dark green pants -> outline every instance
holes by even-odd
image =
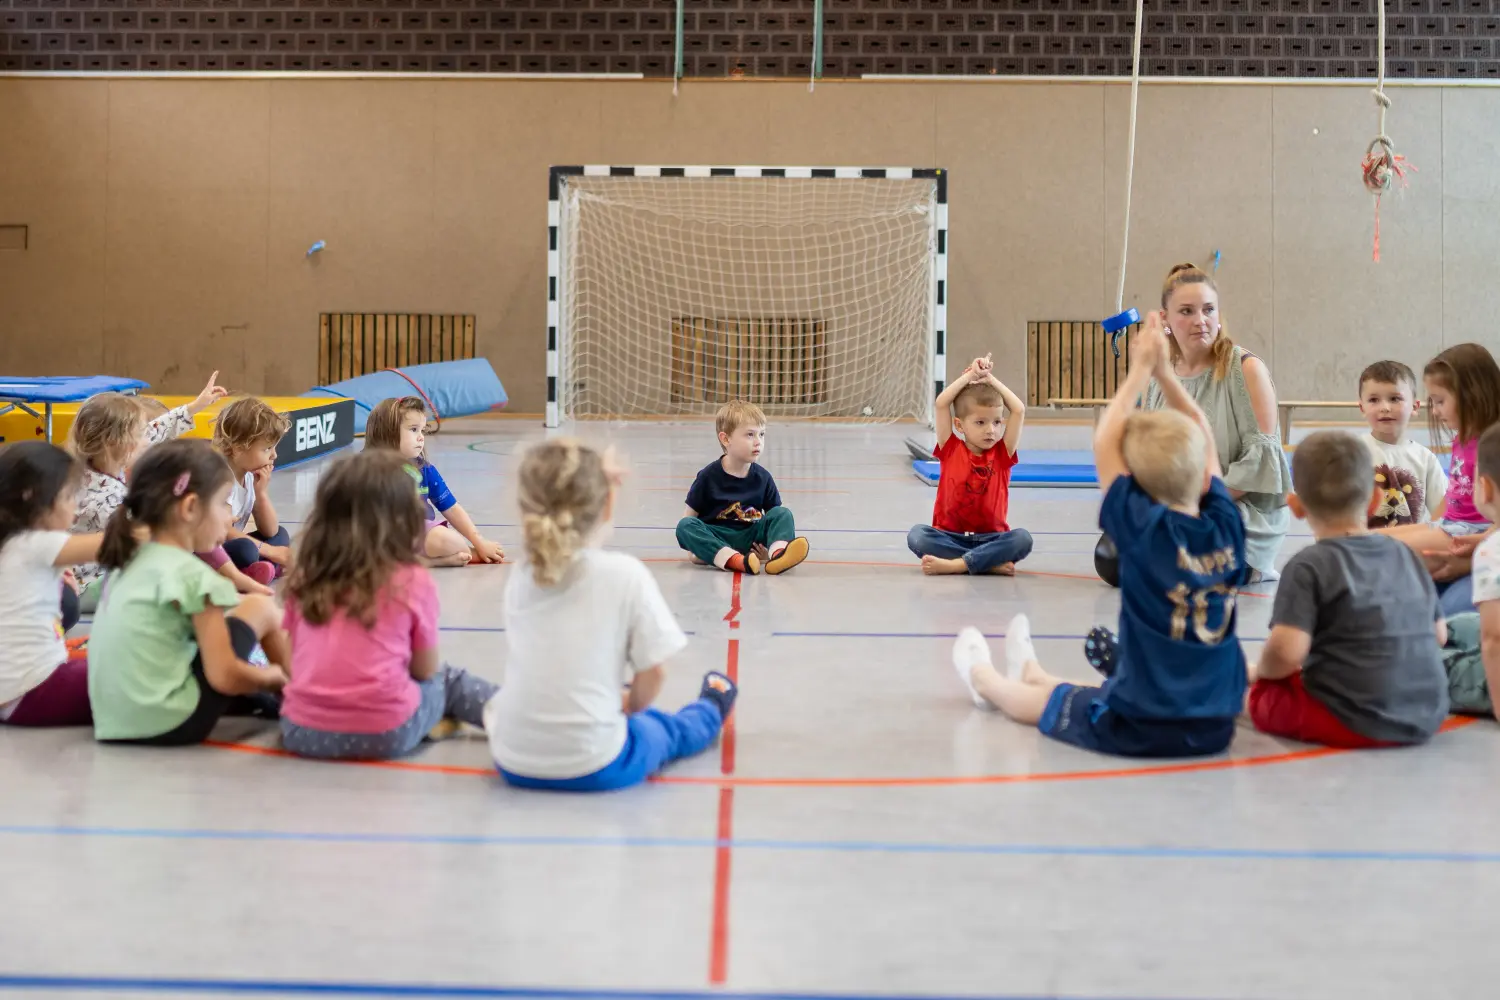
[[[788,508],[780,506],[767,511],[759,521],[743,526],[716,525],[695,517],[686,517],[679,521],[676,530],[678,544],[704,563],[712,564],[719,551],[726,546],[741,554],[748,554],[754,544],[762,544],[769,548],[774,542],[790,542],[795,536],[794,517]]]

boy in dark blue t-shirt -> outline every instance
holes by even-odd
[[[1134,346],[1129,376],[1100,420],[1094,450],[1101,491],[1100,525],[1119,547],[1121,607],[1118,639],[1106,629],[1094,629],[1086,644],[1086,657],[1107,678],[1100,687],[1079,686],[1052,678],[1037,664],[1025,615],[1016,616],[1006,631],[1006,674],[994,669],[982,634],[965,628],[954,647],[954,664],[978,706],[996,706],[1016,721],[1036,724],[1045,735],[1094,751],[1134,757],[1182,757],[1215,754],[1229,747],[1244,700],[1247,678],[1245,659],[1236,635],[1236,594],[1249,577],[1243,523],[1220,474],[1214,439],[1203,415],[1172,372],[1160,313],[1151,313]],[[1154,374],[1171,410],[1135,413],[1135,403]]]
[[[723,456],[700,471],[686,497],[687,511],[676,527],[676,540],[698,563],[711,564],[728,571],[779,574],[803,562],[810,551],[807,539],[796,536],[793,515],[783,504],[771,474],[757,463],[764,444],[766,420],[762,411],[753,404],[736,400],[723,405],[716,416],[716,428]]]

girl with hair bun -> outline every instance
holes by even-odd
[[[605,791],[639,784],[673,760],[700,753],[713,742],[732,709],[738,689],[727,676],[713,671],[705,676],[698,699],[672,715],[650,707],[663,683],[665,661],[688,644],[649,570],[635,556],[596,547],[609,528],[621,474],[605,455],[573,439],[556,439],[533,447],[522,461],[517,478],[526,558],[508,578],[504,600],[509,652],[504,685],[486,707],[484,719],[496,765],[507,782],[520,787],[574,791]]]
[[[1276,392],[1268,368],[1260,359],[1234,343],[1222,326],[1217,289],[1210,275],[1189,262],[1173,267],[1164,281],[1161,299],[1173,370],[1180,383],[1206,415],[1213,432],[1224,481],[1239,510],[1246,529],[1246,560],[1254,571],[1251,582],[1278,579],[1275,561],[1292,518],[1286,499],[1291,487],[1291,472],[1280,440]],[[1154,381],[1148,385],[1143,404],[1145,409],[1161,410],[1167,406],[1161,387]]]

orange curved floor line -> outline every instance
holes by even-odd
[[[930,787],[974,785],[1027,784],[1100,780],[1241,769],[1342,755],[1357,751],[1324,747],[1310,747],[1304,749],[1256,757],[1183,762],[1122,769],[1016,774],[956,776],[783,778],[775,777],[657,775],[651,781],[664,784],[722,787],[781,787],[785,788]],[[494,769],[399,761],[334,761],[326,763],[438,774],[499,777]],[[295,757],[283,749],[220,741],[205,741],[205,746],[264,756]],[[1445,721],[1440,731],[1449,732],[1476,723],[1477,717],[1455,717]]]

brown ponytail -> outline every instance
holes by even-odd
[[[1217,296],[1218,289],[1211,276],[1191,262],[1177,264],[1169,270],[1163,283],[1161,297],[1161,308],[1165,311],[1172,294],[1181,287],[1192,284],[1206,284]],[[1211,348],[1215,381],[1222,381],[1227,374],[1235,351],[1235,345],[1221,320],[1219,334]],[[1182,360],[1182,354],[1174,335],[1168,334],[1168,340],[1171,360],[1174,365]]]
[[[171,525],[181,498],[191,494],[206,503],[216,492],[233,481],[228,465],[208,442],[198,439],[180,438],[151,447],[133,467],[126,498],[107,523],[97,562],[108,569],[124,568],[135,555],[139,545],[135,535],[136,528],[144,527],[154,532]]]

